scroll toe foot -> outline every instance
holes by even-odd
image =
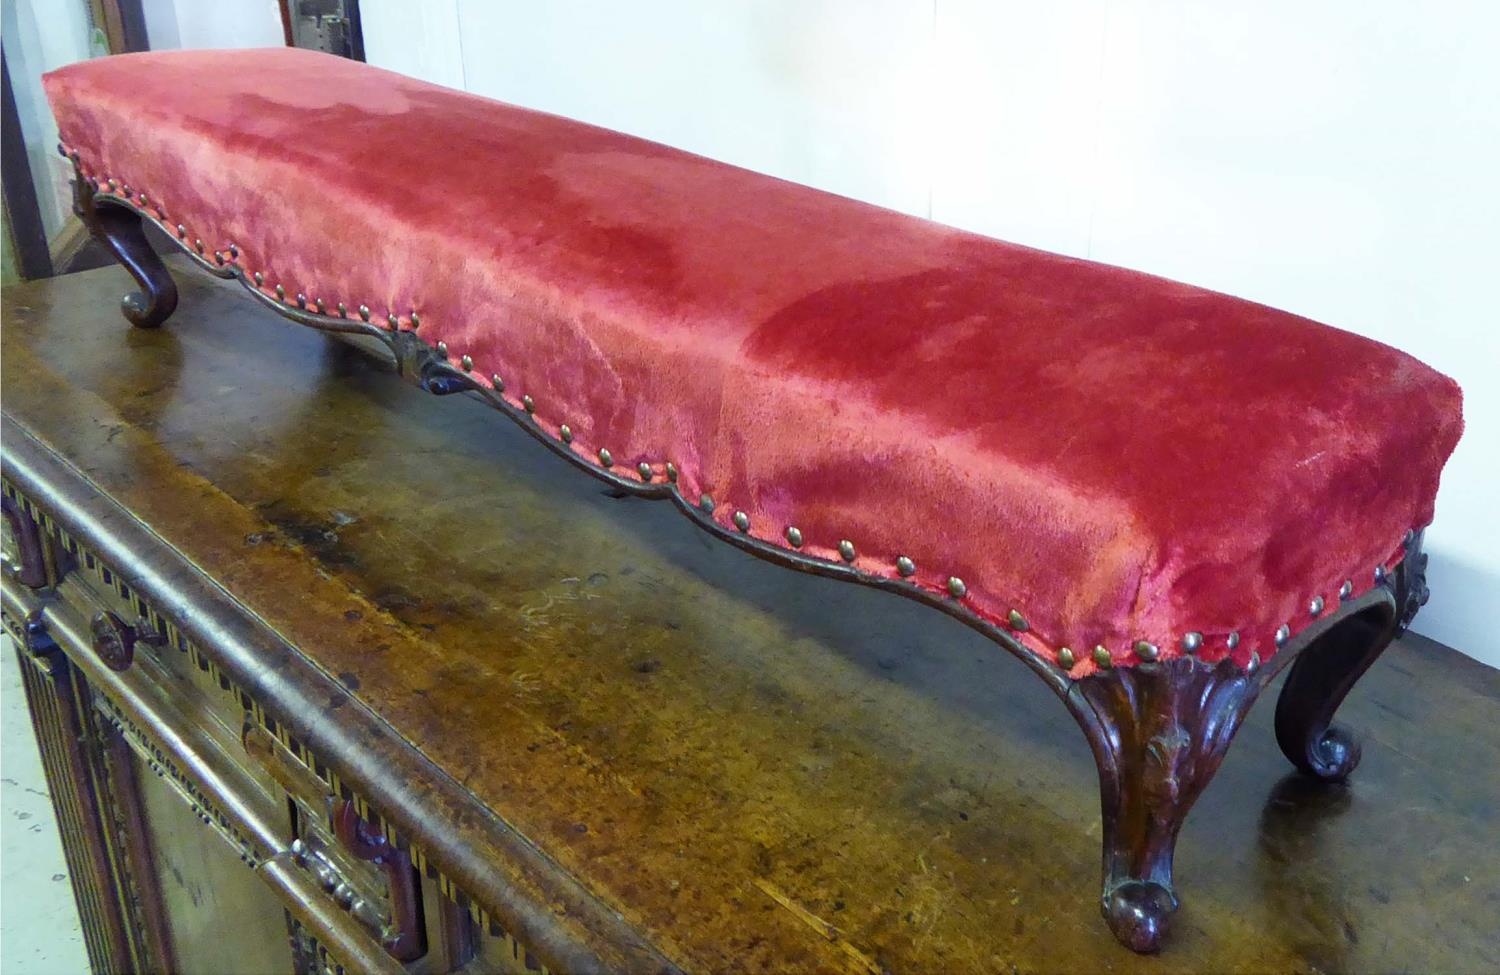
[[[1137,953],[1156,953],[1160,948],[1168,930],[1170,915],[1176,910],[1177,902],[1171,891],[1159,884],[1140,881],[1128,881],[1110,892],[1104,903],[1104,914],[1112,931],[1121,943]]]
[[[1361,757],[1361,747],[1357,738],[1343,725],[1331,725],[1309,751],[1309,761],[1301,767],[1304,772],[1322,781],[1331,782],[1343,781],[1357,766]]]

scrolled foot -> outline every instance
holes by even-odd
[[[1412,530],[1405,539],[1403,560],[1391,571],[1377,573],[1377,592],[1383,589],[1389,600],[1372,604],[1333,626],[1300,652],[1292,664],[1278,702],[1275,721],[1276,739],[1286,757],[1302,772],[1321,782],[1340,782],[1356,768],[1361,754],[1360,744],[1348,730],[1331,722],[1334,714],[1354,685],[1392,641],[1404,631],[1429,594],[1424,577],[1428,558],[1421,550],[1422,532]]]
[[[122,313],[133,326],[153,329],[162,324],[176,309],[178,297],[175,282],[145,236],[141,215],[120,203],[96,197],[93,187],[80,176],[75,181],[75,210],[92,234],[134,278],[141,290],[126,294],[121,303]]]
[[[158,286],[149,296],[141,292],[130,292],[123,297],[121,303],[122,313],[132,325],[142,328],[157,328],[174,312],[177,301],[177,294],[175,286]],[[166,281],[171,284],[169,277]]]
[[[1170,918],[1177,908],[1177,900],[1171,891],[1159,884],[1141,881],[1129,881],[1115,888],[1106,895],[1103,904],[1103,913],[1113,933],[1123,945],[1138,953],[1154,953],[1159,951],[1168,931]]]
[[[1289,761],[1301,772],[1323,782],[1341,782],[1356,768],[1361,756],[1361,746],[1351,730],[1331,722],[1335,711],[1358,679],[1393,638],[1395,630],[1389,611],[1374,610],[1345,619],[1305,649],[1292,663],[1277,706],[1275,725],[1277,741]]]
[[[1349,729],[1341,725],[1331,725],[1302,756],[1304,760],[1297,763],[1299,770],[1322,781],[1332,783],[1344,780],[1357,766],[1361,757],[1361,744]]]

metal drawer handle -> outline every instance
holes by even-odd
[[[135,646],[138,641],[153,645],[160,643],[161,639],[152,627],[144,620],[133,626],[126,623],[114,612],[100,611],[91,620],[92,649],[102,662],[111,670],[121,672],[128,670],[133,663]]]
[[[247,751],[287,794],[314,807],[327,807],[337,840],[353,856],[381,867],[386,877],[390,898],[390,924],[378,906],[361,897],[320,850],[299,838],[292,841],[291,851],[297,863],[310,872],[327,894],[377,936],[390,955],[401,961],[411,961],[422,956],[426,950],[415,878],[409,854],[392,846],[384,836],[374,832],[358,814],[352,801],[336,798],[314,774],[301,765],[278,740],[257,726],[247,726],[241,739]]]
[[[403,961],[411,961],[421,957],[426,951],[424,932],[421,923],[413,866],[409,855],[391,844],[384,835],[373,834],[350,800],[341,800],[333,812],[333,828],[340,843],[355,857],[380,866],[386,874],[392,905],[392,922],[382,938],[383,945],[394,958]]]

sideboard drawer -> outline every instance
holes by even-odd
[[[315,962],[309,972],[402,972],[402,966],[380,943],[390,917],[377,906],[393,899],[382,873],[352,870],[341,857],[335,883],[317,868],[333,859],[308,856],[297,832],[324,832],[296,816],[294,800],[241,743],[255,713],[234,701],[224,677],[108,568],[77,552],[54,588],[38,590],[24,587],[13,572],[5,580],[6,616],[30,620],[56,644],[53,665],[74,668],[88,712],[82,716],[100,735],[96,792],[111,793],[115,870],[129,878],[137,897],[160,901],[157,937],[176,971],[282,971]],[[408,882],[407,901],[420,894]]]
[[[7,615],[39,617],[47,634],[85,682],[93,720],[106,735],[107,788],[113,800],[138,805],[140,814],[117,829],[121,859],[131,858],[138,887],[143,878],[162,893],[166,947],[179,970],[221,971],[244,964],[244,971],[292,968],[291,943],[278,904],[323,947],[330,971],[402,971],[380,942],[386,918],[369,907],[389,899],[381,880],[351,873],[329,885],[299,851],[298,822],[286,792],[252,760],[229,728],[229,710],[205,700],[199,681],[188,681],[147,630],[149,610],[137,619],[135,640],[118,638],[119,601],[134,599],[130,592],[107,595],[67,574],[52,595],[40,598],[6,581]],[[191,829],[194,818],[212,832]],[[111,739],[125,747],[109,749]],[[253,875],[260,881],[238,882]]]

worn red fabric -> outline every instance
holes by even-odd
[[[800,528],[804,554],[839,562],[839,540],[853,541],[860,571],[894,578],[899,555],[916,563],[915,583],[938,594],[959,576],[972,610],[1003,625],[1013,608],[1030,620],[1022,642],[1049,660],[1069,645],[1087,675],[1096,644],[1128,666],[1141,639],[1174,656],[1186,631],[1204,634],[1203,657],[1251,658],[1271,656],[1278,626],[1305,627],[1314,595],[1334,606],[1341,583],[1368,590],[1375,567],[1398,560],[1404,531],[1430,521],[1441,468],[1461,433],[1460,392],[1451,380],[1384,344],[1245,301],[1138,273],[998,242],[580,123],[433,86],[350,61],[294,50],[130,54],[72,65],[45,79],[64,142],[85,173],[147,195],[149,211],[215,250],[237,245],[237,263],[275,289],[420,322],[419,334],[471,359],[480,377],[503,376],[507,399],[530,395],[544,430],[570,425],[573,451],[592,462],[607,447],[619,472],[675,464],[684,497],[712,496],[720,525],[745,511],[755,537],[786,548],[785,528]]]

